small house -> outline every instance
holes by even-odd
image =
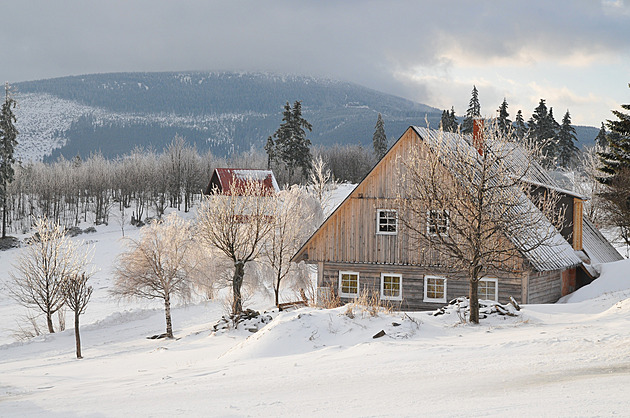
[[[272,170],[252,169],[216,168],[212,175],[209,183],[204,192],[207,195],[218,193],[226,194],[230,195],[235,193],[239,194],[239,189],[245,183],[253,181],[259,182],[266,191],[267,189],[270,195],[279,192],[279,188]]]
[[[426,146],[439,135],[447,135],[454,145],[478,148],[477,140],[466,135],[447,133],[411,126],[293,257],[293,261],[302,261],[316,265],[318,294],[334,293],[347,303],[365,290],[380,294],[380,300],[393,304],[401,310],[427,310],[434,309],[454,298],[468,294],[468,281],[463,273],[454,271],[445,265],[439,254],[427,254],[416,249],[398,219],[396,201],[400,164],[413,147]],[[528,180],[533,192],[551,189],[559,192],[566,219],[560,231],[549,224],[540,228],[552,228],[554,245],[542,246],[535,251],[519,253],[511,263],[516,267],[511,271],[498,271],[481,279],[478,289],[479,298],[506,303],[512,297],[522,303],[551,303],[597,277],[593,264],[618,260],[622,257],[582,213],[583,197],[559,187],[542,168],[536,166]],[[436,234],[448,231],[448,219],[442,219],[437,212],[427,211],[427,228],[434,228]],[[506,245],[520,245],[514,238],[506,237]],[[515,152],[513,164],[519,164],[519,154]]]

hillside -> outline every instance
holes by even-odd
[[[15,84],[19,108],[16,113],[21,134],[19,151],[21,159],[55,158],[59,155],[72,156],[78,154],[85,156],[99,149],[105,157],[114,157],[128,152],[136,146],[152,147],[160,150],[178,133],[202,150],[210,149],[219,156],[263,146],[267,137],[273,133],[281,122],[283,104],[302,99],[304,115],[314,127],[309,137],[314,145],[357,143],[370,146],[378,112],[383,113],[389,138],[396,140],[409,125],[424,121],[425,114],[432,125],[438,126],[441,110],[349,83],[308,77],[244,73],[127,73],[83,75],[20,83]]]
[[[110,297],[116,257],[125,247],[116,221],[88,236],[95,249],[96,274],[90,279],[94,292],[85,314],[81,316],[82,361],[74,358],[74,332],[69,313],[66,331],[14,342],[10,331],[25,321],[25,310],[7,295],[11,264],[21,249],[0,251],[0,401],[0,417],[121,416],[355,416],[625,416],[628,410],[630,377],[630,290],[626,280],[629,260],[603,265],[601,278],[575,292],[575,303],[524,305],[516,317],[491,315],[476,326],[463,324],[455,312],[435,317],[426,312],[381,312],[375,317],[358,307],[330,309],[307,308],[278,313],[269,294],[261,289],[246,305],[275,318],[254,333],[249,326],[216,332],[211,331],[225,310],[221,297],[209,301],[198,295],[191,303],[173,305],[174,340],[146,338],[164,332],[163,306],[157,301],[120,301]],[[138,239],[139,229],[128,228],[126,236]],[[386,336],[373,338],[382,329]]]

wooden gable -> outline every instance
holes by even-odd
[[[404,161],[411,153],[412,148],[427,147],[426,143],[420,138],[416,130],[410,127],[360,183],[294,256],[293,261],[337,263],[405,265],[440,266],[448,270],[448,263],[437,251],[426,245],[420,249],[418,244],[399,223],[396,235],[377,233],[377,210],[382,209],[391,209],[398,210],[396,200]],[[520,270],[523,259],[513,260],[513,268]],[[512,245],[506,237],[505,245]],[[427,222],[424,218],[418,222]]]
[[[408,236],[398,223],[397,234],[377,234],[377,210],[382,209],[397,209],[396,200],[401,166],[397,159],[404,159],[412,146],[421,146],[421,142],[416,132],[410,127],[370,172],[295,255],[293,260],[305,260],[309,262],[333,262],[395,264],[416,264],[421,261],[419,252],[409,251],[411,247]]]

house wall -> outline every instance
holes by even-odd
[[[380,296],[381,273],[401,274],[402,278],[402,301],[383,301],[398,310],[409,311],[434,310],[446,304],[444,303],[424,302],[424,275],[431,275],[447,277],[446,294],[447,302],[457,297],[469,295],[469,283],[464,275],[450,273],[439,269],[407,265],[388,265],[337,263],[320,263],[318,268],[323,268],[323,273],[318,274],[318,288],[329,288],[335,294],[339,294],[339,271],[345,271],[358,272],[360,291],[374,292]],[[515,275],[498,277],[498,295],[500,303],[508,303],[511,295],[521,304],[522,284],[522,277],[516,273]],[[352,302],[353,298],[341,298],[344,303]]]
[[[562,295],[562,270],[553,270],[555,271],[539,272],[531,272],[528,277],[527,294],[527,303],[533,304],[542,303],[555,303]]]

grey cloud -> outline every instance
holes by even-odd
[[[569,55],[576,51],[619,51],[626,54],[630,49],[630,17],[623,13],[610,13],[611,7],[591,0],[571,1],[496,2],[490,1],[444,3],[427,1],[321,1],[313,2],[275,1],[109,1],[14,2],[3,5],[3,15],[12,17],[0,29],[0,47],[5,58],[0,69],[0,78],[15,81],[94,72],[192,70],[257,70],[318,75],[347,80],[399,94],[409,87],[392,77],[393,70],[421,66],[448,69],[448,64],[440,59],[442,53],[455,45],[477,54],[484,59],[514,56],[524,49],[535,50],[550,56]],[[415,98],[424,90],[416,86]]]

